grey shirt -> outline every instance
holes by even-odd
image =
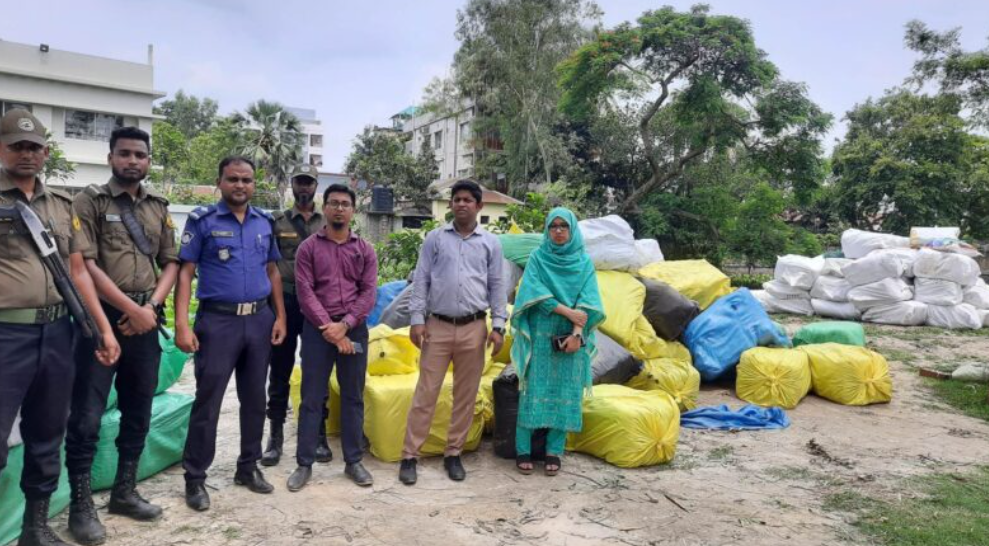
[[[479,226],[465,239],[455,229],[451,223],[429,233],[422,246],[414,277],[411,301],[409,305],[412,325],[424,324],[427,313],[439,314],[451,317],[461,317],[491,309],[492,327],[503,328],[507,319],[507,295],[502,268],[503,254],[499,239]]]

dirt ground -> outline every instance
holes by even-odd
[[[844,514],[823,509],[825,498],[843,490],[890,498],[912,494],[903,484],[904,478],[986,464],[989,451],[989,424],[957,413],[936,401],[917,374],[916,365],[951,367],[960,362],[988,358],[989,335],[957,335],[927,328],[908,328],[867,326],[871,346],[889,357],[896,391],[891,404],[858,408],[841,406],[810,395],[790,415],[793,425],[782,431],[731,433],[682,429],[675,462],[668,466],[623,470],[583,454],[569,454],[564,460],[564,471],[556,478],[518,475],[512,461],[495,457],[489,440],[465,457],[468,479],[458,484],[447,479],[438,458],[421,461],[419,484],[408,488],[397,481],[398,464],[382,463],[369,456],[364,461],[377,480],[373,488],[359,489],[342,475],[342,460],[314,467],[314,481],[300,493],[289,493],[283,484],[294,467],[294,425],[287,441],[288,455],[278,467],[264,471],[277,490],[271,495],[256,495],[232,483],[238,447],[236,394],[231,383],[222,415],[217,457],[208,483],[214,508],[201,514],[184,506],[182,470],[178,465],[140,484],[143,494],[165,508],[164,518],[154,523],[138,523],[105,513],[108,492],[97,494],[111,545],[349,545],[400,544],[405,546],[550,544],[555,545],[799,545],[864,544]],[[741,405],[729,385],[702,388],[700,403]],[[188,367],[176,390],[192,392],[193,380]],[[55,519],[56,529],[67,537],[65,513]],[[784,318],[792,334],[802,319]],[[340,443],[330,444],[338,456]]]

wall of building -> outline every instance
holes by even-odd
[[[436,157],[439,170],[438,180],[471,177],[474,173],[474,149],[472,145],[472,131],[473,107],[469,107],[456,114],[444,117],[438,117],[431,113],[415,116],[405,121],[402,131],[410,136],[406,144],[406,151],[414,155],[418,155],[423,145],[424,140],[428,138]]]
[[[500,203],[485,203],[478,216],[479,223],[484,227],[496,223],[499,219],[507,217],[507,205]],[[445,222],[446,215],[450,210],[448,200],[434,200],[432,203],[432,214],[434,219],[440,222]]]

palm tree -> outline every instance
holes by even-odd
[[[278,103],[261,100],[248,105],[244,113],[235,113],[232,117],[240,131],[243,144],[239,152],[254,160],[258,167],[264,169],[266,181],[277,186],[280,203],[282,201],[289,182],[288,178],[294,167],[301,161],[304,136],[300,120]]]

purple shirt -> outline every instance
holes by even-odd
[[[326,237],[325,227],[307,239],[299,246],[296,256],[295,275],[297,296],[302,313],[316,327],[330,323],[333,316],[343,315],[343,320],[351,329],[364,322],[374,306],[376,296],[377,274],[377,259],[372,246],[352,233],[345,243],[339,244]]]

